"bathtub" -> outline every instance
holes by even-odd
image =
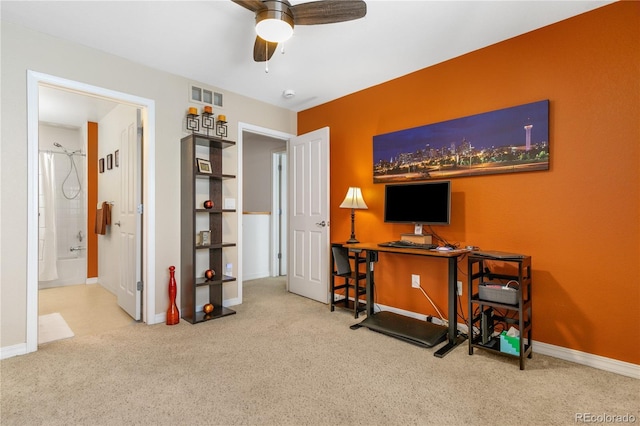
[[[39,281],[39,289],[43,289],[57,287],[83,284],[87,283],[87,272],[86,257],[84,256],[75,258],[59,259],[57,261],[58,279],[47,281]]]

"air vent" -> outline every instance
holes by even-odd
[[[211,89],[196,85],[192,84],[189,87],[189,99],[191,102],[195,102],[206,105],[211,105],[218,108],[223,108],[223,94],[216,92]]]

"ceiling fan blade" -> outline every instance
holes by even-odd
[[[278,43],[268,42],[257,36],[254,45],[254,49],[253,56],[255,62],[262,62],[266,61],[270,59],[277,48]]]
[[[231,1],[253,12],[263,9],[266,7],[262,1],[260,0],[233,0]]]
[[[296,25],[307,25],[324,24],[348,21],[361,18],[365,16],[367,7],[365,2],[361,0],[321,0],[295,5],[290,8],[294,16],[294,21]]]

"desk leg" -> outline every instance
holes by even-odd
[[[457,327],[457,257],[450,257],[448,260],[448,323],[447,344],[434,353],[434,356],[441,358],[457,346],[465,341],[465,337],[458,336]]]
[[[374,261],[377,261],[377,251],[366,250],[366,292],[367,290],[366,299],[366,310],[367,318],[369,318],[373,315],[374,311],[374,278],[373,265]],[[361,327],[361,323],[350,326],[351,329],[355,330]]]
[[[374,313],[374,277],[373,264],[377,259],[377,252],[367,250],[366,255],[366,284],[367,288],[366,305],[367,305],[366,312],[368,316],[373,315]]]

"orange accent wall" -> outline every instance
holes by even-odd
[[[87,278],[98,278],[98,235],[94,232],[96,211],[98,200],[98,123],[92,122],[88,122],[87,147],[87,179],[88,185],[87,198]]]
[[[331,241],[345,241],[350,235],[350,211],[338,207],[349,186],[360,186],[369,209],[356,211],[356,231],[359,241],[380,241],[398,239],[400,234],[412,232],[411,225],[392,225],[383,223],[384,184],[372,184],[372,137],[376,135],[541,100],[550,100],[550,170],[452,179],[452,224],[433,229],[452,243],[531,254],[533,263],[533,340],[640,365],[640,117],[640,2],[618,2],[344,97],[297,114],[299,134],[327,126],[331,129],[330,157],[331,165]],[[419,290],[410,288],[410,274],[421,273],[423,286],[446,316],[446,266],[435,260],[424,262],[381,254],[376,270],[376,298],[379,303],[425,314],[436,314]],[[467,316],[466,284],[462,304]],[[458,268],[465,273],[465,261]],[[466,274],[459,274],[460,279],[466,282]]]

